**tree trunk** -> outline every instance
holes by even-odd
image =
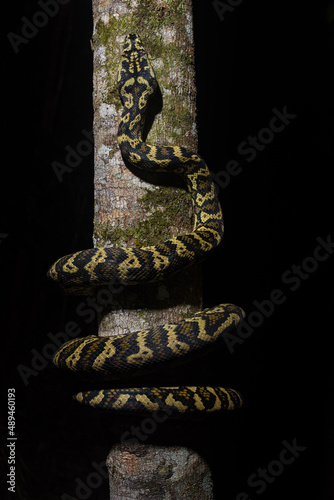
[[[157,93],[153,107],[162,113],[151,120],[147,142],[151,144],[188,146],[196,152],[197,146],[196,113],[196,97],[191,0],[133,0],[121,1],[93,0],[94,98],[95,184],[94,246],[140,246],[154,245],[173,236],[191,231],[193,224],[192,210],[190,198],[179,179],[171,179],[166,175],[148,180],[143,172],[140,178],[127,169],[122,160],[117,141],[117,134],[122,108],[116,84],[117,69],[125,36],[130,33],[138,33],[155,69],[161,93]],[[140,444],[140,454],[137,446],[116,446],[109,455],[111,492],[111,499],[160,498],[212,498],[208,468],[199,456],[180,446],[171,448]],[[163,282],[113,290],[112,299],[102,313],[99,322],[99,336],[109,336],[149,328],[158,324],[177,322],[202,308],[200,267],[195,266]],[[195,470],[204,480],[191,490],[191,496],[179,493],[197,482],[190,479]],[[171,471],[167,480],[164,474],[155,473],[162,468]],[[156,494],[150,490],[150,483]],[[138,486],[144,483],[146,488]]]
[[[212,481],[209,468],[200,455],[184,447],[175,446],[173,447],[140,445],[129,448],[123,445],[117,445],[111,451],[108,457],[107,464],[110,471],[110,500],[140,500],[144,499],[153,500],[170,499],[181,500],[207,500],[212,499]]]

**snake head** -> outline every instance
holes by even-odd
[[[145,95],[148,97],[153,94],[158,86],[155,73],[139,36],[135,34],[130,34],[126,36],[121,59],[118,70],[117,81],[118,89],[124,105],[126,105],[127,98],[131,92],[132,95]]]

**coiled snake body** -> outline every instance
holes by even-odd
[[[175,237],[155,246],[136,248],[94,248],[77,252],[59,259],[49,270],[48,276],[59,284],[66,293],[85,293],[88,289],[110,283],[133,285],[165,279],[185,267],[202,260],[220,243],[223,235],[223,219],[214,184],[204,160],[198,155],[183,146],[154,146],[146,144],[141,138],[148,101],[157,88],[156,76],[139,37],[135,35],[127,35],[118,72],[118,88],[124,108],[118,131],[118,142],[125,162],[138,168],[154,172],[172,172],[183,177],[191,194],[194,211],[194,227],[191,233]],[[153,368],[161,362],[186,357],[218,340],[225,333],[236,327],[244,315],[242,309],[232,304],[224,304],[201,311],[177,324],[168,324],[141,331],[114,337],[103,337],[91,336],[75,339],[65,343],[55,355],[54,362],[56,366],[78,372],[89,372],[100,373],[103,377],[118,378],[147,367]],[[242,403],[241,396],[236,390],[219,387],[182,386],[178,387],[115,389],[82,392],[74,396],[79,402],[112,411],[133,411],[150,412],[156,410],[159,404],[167,405],[177,414],[220,411],[238,408]]]

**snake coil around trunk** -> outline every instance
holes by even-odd
[[[118,72],[118,89],[124,108],[118,131],[118,143],[125,162],[137,168],[153,172],[170,172],[183,177],[191,194],[194,213],[194,226],[192,232],[169,239],[157,245],[139,248],[94,248],[81,251],[61,258],[50,268],[48,275],[67,293],[84,293],[89,289],[109,283],[127,285],[163,280],[188,266],[205,259],[219,244],[224,232],[223,218],[214,183],[206,164],[200,156],[185,147],[149,145],[142,140],[142,134],[148,102],[158,86],[155,73],[146,52],[138,35],[127,35]],[[244,314],[241,308],[232,304],[223,304],[204,310],[176,324],[167,324],[128,334],[108,337],[89,336],[72,340],[61,346],[53,359],[56,366],[78,372],[99,374],[104,378],[125,377],[142,369],[154,370],[161,363],[188,357],[215,342],[238,325]],[[152,387],[92,390],[76,394],[74,398],[81,403],[113,411],[153,412],[161,404],[170,407],[176,415],[231,410],[241,406],[242,398],[236,390],[222,387],[194,386]]]

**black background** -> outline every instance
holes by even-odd
[[[225,239],[218,252],[203,265],[205,306],[232,301],[249,313],[255,309],[253,301],[268,300],[273,289],[280,289],[287,299],[245,340],[235,345],[233,354],[224,344],[214,353],[207,376],[217,384],[236,387],[246,399],[243,411],[212,421],[202,420],[185,426],[168,420],[147,441],[158,443],[169,434],[171,443],[183,435],[184,442],[204,455],[212,467],[217,498],[236,500],[241,491],[253,498],[269,499],[296,498],[333,499],[331,401],[333,385],[330,351],[333,328],[329,317],[334,303],[332,255],[293,290],[282,279],[282,274],[312,255],[319,239],[334,233],[332,218],[333,112],[334,5],[328,2],[272,2],[245,0],[221,18],[211,1],[194,1],[194,25],[198,103],[199,151],[215,174],[224,170],[228,160],[237,160],[243,170],[219,191],[226,224]],[[5,413],[8,387],[16,388],[16,476],[17,492],[8,498],[59,500],[64,492],[75,498],[76,478],[86,481],[94,462],[101,463],[120,436],[114,430],[120,421],[79,406],[70,398],[76,383],[48,364],[24,383],[16,367],[23,365],[31,369],[33,348],[40,353],[49,339],[46,334],[62,332],[67,321],[78,321],[83,335],[97,330],[75,316],[75,308],[81,299],[65,297],[46,280],[46,271],[55,259],[68,253],[92,246],[93,194],[93,155],[86,156],[74,172],[66,174],[60,184],[50,164],[56,160],[64,163],[67,144],[75,147],[82,138],[82,129],[92,130],[92,17],[90,1],[71,0],[15,54],[6,34],[21,32],[23,15],[30,19],[40,8],[36,2],[29,0],[7,4],[4,17],[3,120],[0,247],[2,288],[1,307],[2,362],[5,384],[1,397]],[[269,125],[274,109],[284,110],[297,116],[250,162],[237,151],[240,143]],[[306,448],[260,495],[247,481],[249,476],[278,458],[285,440]],[[106,480],[89,498],[108,499],[108,486]],[[6,418],[2,425],[4,435],[1,459],[6,470]]]

